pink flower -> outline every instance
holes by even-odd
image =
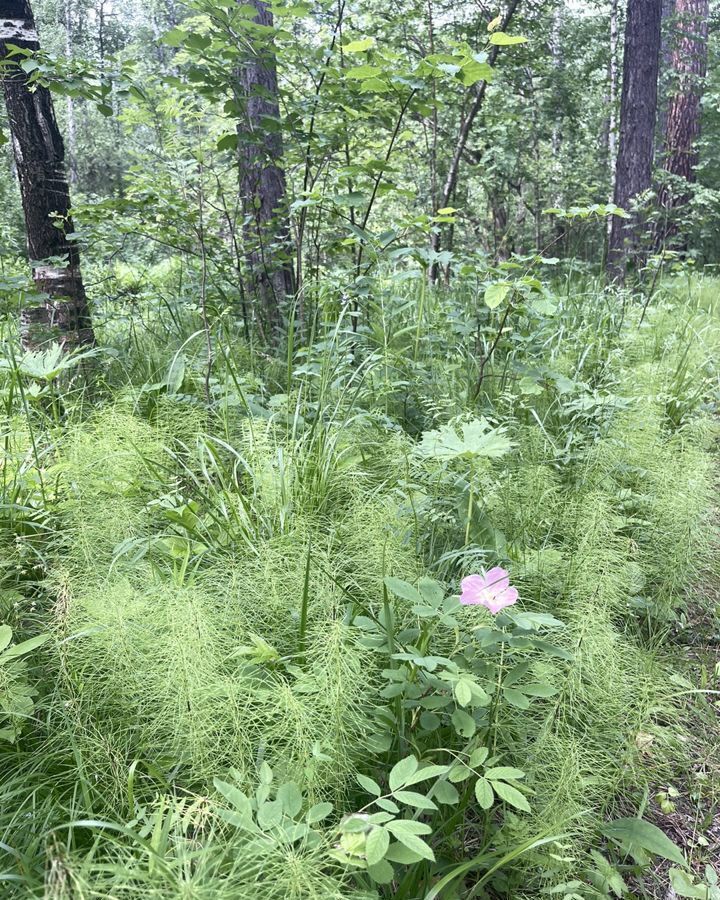
[[[468,576],[461,581],[462,592],[460,596],[460,603],[466,605],[483,605],[494,615],[506,607],[516,603],[519,595],[515,587],[510,586],[509,579],[509,573],[501,567],[494,567],[484,575],[474,574]]]

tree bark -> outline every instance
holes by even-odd
[[[609,36],[608,87],[608,106],[609,110],[607,144],[607,161],[610,181],[609,202],[614,200],[616,177],[617,149],[617,104],[619,32],[618,21],[618,0],[611,0]],[[613,218],[610,218],[607,225],[607,239],[609,244],[613,222]]]
[[[670,54],[670,62],[673,79],[672,90],[666,117],[663,167],[667,173],[689,184],[696,180],[695,170],[699,160],[697,141],[700,135],[702,90],[707,68],[709,0],[676,0],[675,6],[676,30],[675,42]],[[666,214],[664,218],[667,222],[673,210],[687,202],[689,192],[667,181],[660,189],[660,205]],[[662,230],[661,243],[670,235],[675,226],[671,222]]]
[[[628,0],[623,61],[623,75],[620,117],[620,132],[614,195],[614,204],[629,211],[632,200],[651,186],[655,127],[657,112],[658,76],[661,36],[661,18],[662,0]],[[610,276],[619,280],[623,278],[629,256],[641,257],[641,237],[638,217],[634,215],[629,219],[613,218],[608,249],[607,268]]]
[[[68,348],[94,342],[91,320],[80,271],[78,247],[66,237],[73,229],[63,141],[56,122],[51,94],[48,89],[38,85],[29,90],[27,74],[17,65],[6,59],[9,44],[35,51],[39,49],[38,36],[30,5],[26,0],[0,0],[0,57],[3,61],[2,82],[24,214],[28,249],[35,285],[46,298],[43,305],[26,308],[20,314],[21,341],[25,348],[33,348],[50,339],[58,340]]]
[[[280,121],[276,59],[272,40],[260,35],[253,49],[255,55],[240,70],[240,81],[246,105],[245,120],[238,125],[241,200],[243,205],[245,254],[250,277],[249,295],[254,297],[271,334],[276,334],[280,326],[283,301],[295,291],[287,208],[285,171],[282,166],[283,142]],[[249,0],[249,4],[257,11],[254,21],[264,29],[273,27],[273,15],[266,0]]]

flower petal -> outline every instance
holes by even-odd
[[[494,593],[500,592],[509,588],[509,573],[504,569],[498,566],[491,569],[486,573],[485,578],[486,586]]]
[[[477,574],[473,574],[463,579],[461,583],[462,592],[460,596],[460,602],[465,605],[473,605],[482,603],[481,596],[485,588],[485,582],[483,576]]]
[[[498,614],[504,607],[505,605],[501,599],[493,597],[491,597],[484,604],[490,612],[494,615]]]
[[[497,594],[494,599],[496,607],[497,605],[500,610],[516,603],[519,597],[518,590],[514,587],[508,587],[507,589]]]
[[[461,584],[462,591],[470,589],[482,590],[485,586],[484,576],[477,574],[472,574],[462,579]]]

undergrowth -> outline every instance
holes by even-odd
[[[106,363],[104,398],[90,407],[68,385],[62,403],[18,393],[23,373],[6,371],[3,426],[2,617],[19,636],[52,635],[13,676],[30,699],[20,711],[0,654],[0,712],[17,730],[0,743],[0,864],[6,897],[424,898],[448,876],[444,896],[535,896],[542,890],[577,898],[632,895],[626,879],[638,866],[603,827],[620,816],[643,816],[653,789],[689,765],[688,694],[674,656],[699,613],[695,585],[707,570],[715,541],[712,520],[720,332],[714,281],[686,288],[669,283],[644,319],[631,303],[621,314],[590,289],[567,293],[554,316],[516,323],[525,350],[502,346],[474,399],[471,353],[448,366],[442,351],[456,342],[452,312],[469,298],[438,292],[419,327],[407,330],[408,304],[386,305],[382,331],[347,335],[336,328],[298,352],[290,379],[276,360],[250,370],[245,351],[219,353],[205,404],[203,359],[164,346],[147,332]],[[434,821],[424,838],[434,859],[399,839],[384,868],[369,866],[366,776],[386,790],[389,770],[410,756],[438,767],[438,784],[408,812],[411,822]],[[535,620],[460,615],[455,601],[463,575],[505,565],[520,593],[519,612]],[[470,422],[479,443],[454,454],[427,451]],[[481,803],[482,766],[511,767],[488,805]],[[481,450],[482,433],[497,441],[495,453]],[[399,813],[397,797],[384,807],[390,820]],[[475,699],[463,702],[463,677]]]

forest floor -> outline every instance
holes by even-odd
[[[716,899],[720,837],[719,621],[720,581],[716,519],[720,333],[720,285],[710,280],[665,286],[641,322],[643,297],[618,301],[592,284],[572,283],[557,292],[556,311],[520,310],[476,392],[478,339],[473,294],[448,291],[429,296],[419,321],[413,295],[388,297],[381,325],[358,334],[334,326],[292,359],[261,358],[236,339],[218,353],[206,399],[206,360],[191,342],[201,332],[191,310],[128,338],[111,316],[98,329],[111,354],[98,356],[104,382],[92,395],[58,376],[49,354],[10,359],[0,373],[4,395],[0,583],[0,886],[8,897],[85,900],[192,898],[211,900],[430,900],[639,897]],[[502,570],[471,604],[458,603],[464,577]]]

